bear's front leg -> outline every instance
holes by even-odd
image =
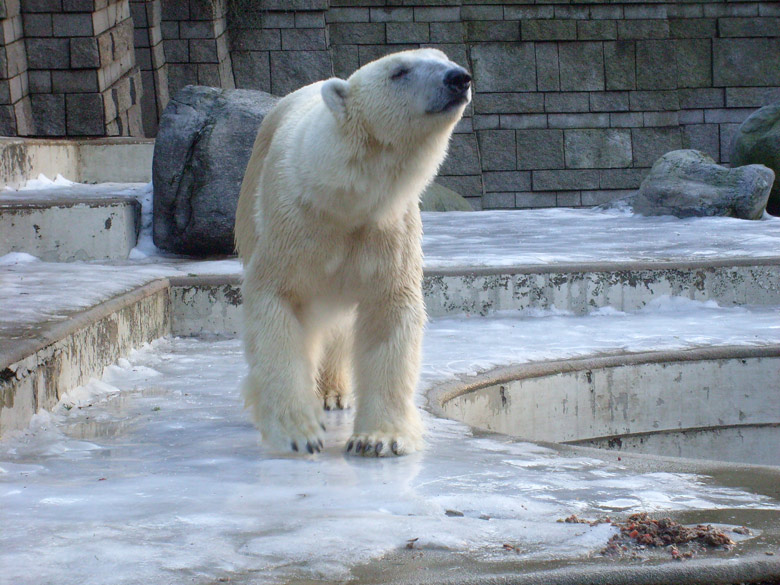
[[[248,375],[243,384],[242,393],[245,403],[266,444],[279,450],[315,453],[322,449],[322,405],[315,391],[315,372],[317,357],[316,337],[303,326],[290,302],[269,291],[253,286],[253,280],[249,274],[244,285],[244,343],[246,356],[250,367]]]
[[[421,291],[413,287],[405,289],[398,288],[360,303],[355,341],[356,414],[353,434],[347,444],[347,451],[360,456],[386,456],[407,454],[421,449],[423,429],[420,415],[414,404],[414,397],[419,375],[422,333],[425,319],[425,314]]]

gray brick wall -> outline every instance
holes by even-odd
[[[164,58],[167,64],[167,94],[172,96],[185,85],[192,84],[234,88],[235,84],[227,32],[227,0],[159,0],[161,4],[160,30],[164,49]]]
[[[300,0],[281,12],[274,3],[234,0],[229,25],[236,85],[283,94],[312,81],[333,75],[346,76],[366,62],[395,50],[434,45],[473,71],[475,98],[453,138],[449,156],[437,180],[467,196],[475,207],[496,208],[596,205],[624,195],[638,185],[656,158],[672,148],[697,148],[727,163],[730,141],[737,126],[755,109],[780,98],[780,13],[773,2],[728,2],[724,0],[626,2],[550,0],[505,3],[469,0],[330,0]]]
[[[15,115],[14,128],[8,127],[8,111],[0,98],[0,133],[27,136],[75,136],[142,135],[139,99],[142,93],[141,79],[135,64],[133,41],[133,25],[130,15],[129,0],[92,0],[70,1],[6,0],[4,4],[2,50],[7,62],[1,73],[8,78],[10,101]]]
[[[168,67],[165,55],[162,33],[162,0],[129,0],[134,29],[134,46],[136,62],[141,73],[142,83],[144,90],[140,101],[144,135],[149,136],[156,135],[159,117],[169,100]]]
[[[339,54],[338,50],[330,52],[334,37],[372,38],[376,33],[369,21],[369,8],[332,8],[326,11],[327,5],[320,0],[299,0],[286,6],[248,0],[231,0],[228,12],[228,25],[234,76],[237,87],[262,90],[281,96],[309,83],[332,76],[335,68],[344,72],[357,65],[357,51],[353,55]],[[339,28],[340,18],[349,24],[344,28]],[[330,29],[326,27],[326,15],[331,21]],[[382,32],[381,44],[385,42],[384,30]]]
[[[0,10],[0,135],[29,135],[33,132],[32,105],[30,98],[30,84],[26,51],[23,35],[23,19],[19,0],[3,0]]]
[[[143,112],[144,133],[153,135],[159,113],[173,93],[187,83],[261,89],[281,96],[307,83],[334,75],[345,77],[361,65],[390,52],[423,46],[436,46],[470,70],[474,78],[474,100],[452,138],[451,152],[437,180],[469,198],[475,207],[496,208],[596,205],[635,190],[656,158],[672,148],[697,148],[727,164],[731,139],[738,125],[755,109],[780,99],[780,12],[775,1],[687,0],[683,2],[659,0],[616,2],[600,0],[312,0],[5,0],[0,11],[3,39],[0,48],[0,133],[56,135],[101,132],[87,108],[96,107],[106,134],[135,132],[130,112]],[[102,96],[102,108],[90,95]]]

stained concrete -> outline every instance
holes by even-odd
[[[0,242],[0,256],[12,252],[25,252],[48,262],[88,261],[92,260],[107,261],[126,259],[136,244],[140,224],[141,206],[134,197],[107,196],[99,199],[58,195],[56,191],[45,201],[4,197],[0,198],[0,233],[4,234]]]
[[[557,263],[545,266],[530,265],[497,269],[451,270],[427,270],[423,287],[429,316],[437,316],[458,313],[485,315],[493,311],[535,308],[552,308],[582,314],[599,307],[610,307],[623,311],[640,309],[654,298],[664,295],[682,296],[695,300],[714,300],[725,306],[752,304],[780,304],[780,258],[744,258],[686,262],[611,262],[572,264]]]

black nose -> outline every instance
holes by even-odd
[[[452,69],[446,73],[444,79],[444,83],[451,91],[459,93],[465,92],[470,87],[471,77],[467,72],[462,69]]]

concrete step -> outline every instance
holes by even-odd
[[[0,137],[0,190],[4,185],[15,189],[41,174],[51,177],[61,174],[71,180],[82,183],[133,182],[150,182],[154,144],[154,139],[126,137],[91,139],[36,139],[9,137]]]
[[[147,186],[143,184],[111,184],[91,185],[75,184],[71,186],[36,190],[0,192],[0,256],[13,252],[24,252],[49,262],[87,261],[92,260],[106,261],[126,259],[136,244],[141,221],[141,206],[137,198]]]

